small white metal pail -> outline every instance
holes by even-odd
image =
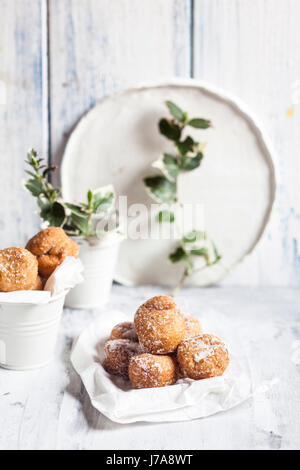
[[[54,356],[58,330],[63,309],[66,292],[63,293],[49,300],[49,302],[41,304],[17,303],[0,303],[0,366],[8,369],[19,370],[25,370],[39,368],[51,362]]]
[[[73,288],[69,293],[66,298],[65,306],[71,308],[94,308],[102,306],[108,302],[110,294],[119,247],[123,237],[117,234],[110,235],[101,239],[94,238],[90,239],[81,238],[73,238],[80,247],[79,257],[84,267],[83,275],[84,281]]]

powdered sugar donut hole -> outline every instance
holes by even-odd
[[[229,363],[229,353],[224,343],[216,336],[208,334],[203,334],[196,337],[184,340],[178,347],[177,352],[177,357],[180,369],[184,377],[188,377],[197,380],[211,377],[220,376],[224,373]]]
[[[123,322],[118,324],[112,329],[109,340],[122,339],[127,339],[136,342],[138,342],[138,338],[133,322]]]
[[[22,290],[33,290],[37,284],[38,280],[38,263],[36,257],[26,249],[22,248],[11,247],[0,251],[0,292],[10,292]]]
[[[146,354],[137,355],[131,358],[129,365],[129,376],[132,386],[137,389],[157,387],[161,387],[174,384],[176,380],[176,366],[174,360],[169,356]]]
[[[158,296],[150,299],[141,306],[140,306],[135,315],[134,323],[138,337],[140,343],[147,352],[154,354],[167,354],[175,351],[178,345],[185,337],[185,323],[183,318],[172,297],[168,296]]]
[[[78,257],[79,247],[65,232],[61,227],[49,227],[41,231],[28,241],[26,248],[28,250],[36,256],[38,260],[38,266],[39,274],[47,280],[54,271],[64,260],[68,256]]]
[[[127,339],[118,339],[114,340],[109,340],[105,343],[104,347],[104,351],[105,357],[103,365],[107,372],[116,375],[120,375],[124,377],[128,377],[128,367],[131,357],[137,354],[141,354],[143,350],[139,343],[131,341]]]
[[[202,327],[197,317],[196,317],[192,315],[184,315],[185,328],[186,330],[185,335],[185,339],[195,337],[203,333]]]

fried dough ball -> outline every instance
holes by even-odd
[[[201,334],[199,336],[185,340],[179,344],[177,351],[177,357],[183,377],[188,377],[196,380],[208,378],[222,375],[226,369],[229,363],[229,354],[227,349],[221,339],[213,335],[207,334]]]
[[[135,342],[138,342],[138,339],[136,331],[133,323],[131,322],[123,322],[118,324],[112,329],[109,340],[122,339],[128,339]]]
[[[185,339],[191,338],[200,335],[203,331],[201,325],[199,321],[196,316],[190,315],[185,315],[184,317],[186,333],[185,331]]]
[[[143,351],[140,345],[136,342],[131,341],[127,339],[117,339],[115,340],[108,340],[105,344],[104,349],[105,357],[103,365],[106,370],[110,373],[116,375],[120,375],[126,377],[128,376],[128,367],[131,357],[137,354],[141,354]]]
[[[79,249],[78,245],[70,238],[66,234],[62,228],[58,227],[49,227],[35,235],[27,244],[26,248],[38,258],[38,264],[39,274],[46,279],[51,275],[54,271],[64,260],[68,256],[78,257]]]
[[[170,356],[174,362],[175,366],[175,370],[176,380],[183,378],[177,358],[177,351],[174,352],[167,355]]]
[[[176,366],[174,360],[170,356],[146,354],[137,355],[131,358],[129,365],[129,375],[130,381],[133,387],[139,389],[144,388],[161,387],[174,384],[176,380]]]
[[[145,351],[155,354],[167,354],[176,350],[177,346],[185,337],[185,323],[183,318],[172,297],[166,296],[158,296],[150,299],[141,306],[140,306],[135,315],[134,323],[140,344],[144,347]]]
[[[11,247],[0,251],[0,291],[5,292],[9,292],[23,290],[31,290],[36,282],[38,274],[38,263],[36,257],[26,249],[22,248]]]
[[[43,290],[43,283],[42,278],[38,275],[36,280],[31,289],[34,290],[39,291]]]

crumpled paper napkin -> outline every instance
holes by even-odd
[[[108,337],[113,326],[122,321],[128,321],[128,317],[117,311],[107,311],[83,331],[74,344],[71,355],[71,361],[75,369],[80,376],[90,397],[93,406],[111,420],[123,424],[141,421],[152,422],[161,422],[184,421],[206,417],[213,414],[230,409],[243,402],[251,396],[251,382],[249,376],[241,367],[235,356],[231,356],[229,366],[223,376],[196,381],[189,379],[180,380],[177,384],[160,388],[143,389],[139,390],[132,389],[129,382],[121,378],[110,376],[101,365],[103,358],[103,346]]]
[[[53,296],[57,296],[73,287],[83,281],[82,270],[83,272],[83,266],[80,260],[73,257],[67,257],[60,266],[59,265],[47,281],[43,291],[27,291],[3,292],[0,293],[0,303],[14,303],[37,304],[41,304],[49,302]]]

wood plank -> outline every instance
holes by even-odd
[[[0,58],[0,112],[0,157],[1,161],[0,180],[2,199],[0,214],[0,248],[24,243],[38,229],[39,221],[35,214],[36,206],[32,197],[22,188],[21,181],[25,176],[24,169],[24,161],[28,148],[35,147],[39,151],[43,151],[42,100],[43,93],[42,78],[42,5],[41,0],[34,1],[28,0],[1,0]]]
[[[105,96],[138,83],[178,75],[189,76],[190,68],[190,1],[184,2],[177,0],[142,0],[119,0],[113,2],[109,0],[85,0],[84,5],[81,0],[50,0],[50,57],[51,79],[51,125],[52,161],[56,163],[60,162],[69,133],[80,118],[91,107]]]
[[[300,45],[300,32],[299,27],[300,3],[296,0],[264,0],[194,0],[194,69],[195,77],[212,83],[242,98],[260,117],[270,137],[276,152],[274,156],[277,171],[278,187],[277,200],[272,219],[263,240],[256,251],[232,276],[229,282],[233,284],[243,284],[300,285],[299,238],[300,229],[299,194],[300,175],[298,150],[300,143],[299,127],[300,123],[299,101],[300,95],[300,61],[296,58]],[[287,114],[294,102],[294,109]]]

